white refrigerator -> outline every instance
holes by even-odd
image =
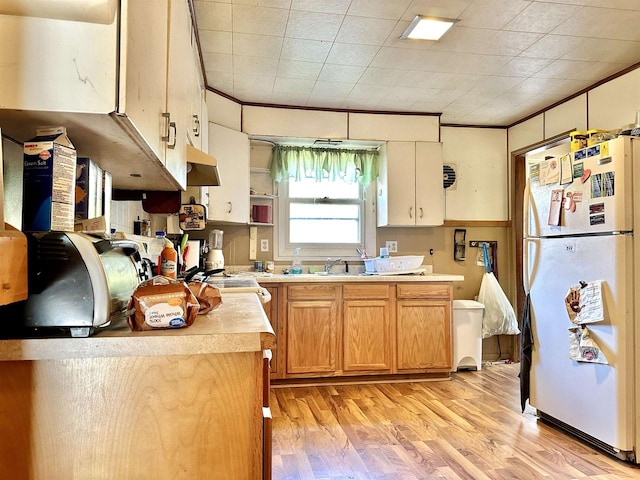
[[[640,225],[640,166],[634,164],[634,149],[636,162],[640,162],[640,139],[619,138],[563,156],[527,161],[527,179],[525,192],[523,269],[525,292],[530,293],[531,323],[533,338],[529,400],[541,419],[551,422],[624,460],[636,462],[635,450],[638,445],[638,411],[636,385],[640,388],[638,362],[635,351],[639,346],[634,298],[639,298],[640,281],[633,251],[640,252],[634,236],[634,224]],[[586,325],[607,363],[600,363],[570,359],[569,329],[577,327],[570,319],[568,295],[572,288],[592,282],[600,283],[602,319]]]

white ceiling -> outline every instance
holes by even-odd
[[[509,125],[640,61],[640,0],[214,0],[193,0],[208,86],[241,102],[341,109],[425,113],[441,113],[441,123],[500,126]],[[459,19],[458,23],[439,42],[399,39],[401,34],[416,14]]]

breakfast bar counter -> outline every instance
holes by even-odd
[[[164,479],[169,480],[211,478],[256,479],[269,477],[263,461],[270,460],[270,455],[263,455],[263,448],[270,443],[268,409],[263,397],[269,381],[265,351],[275,346],[275,336],[256,294],[223,294],[223,304],[207,315],[199,316],[193,325],[182,329],[132,333],[126,325],[106,329],[88,338],[47,338],[0,340],[0,478],[39,480],[62,479]]]

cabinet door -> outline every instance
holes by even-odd
[[[336,339],[338,316],[336,300],[297,300],[293,301],[289,300],[287,306],[287,349],[286,356],[287,374],[320,374],[324,375],[333,374],[336,370],[337,355],[336,350]]]
[[[249,222],[249,169],[250,147],[248,135],[238,131],[209,122],[209,154],[217,158],[221,185],[209,188],[209,202],[208,215],[210,220],[223,221],[245,224]]]
[[[397,359],[398,371],[407,370],[450,369],[452,361],[451,338],[451,300],[431,300],[409,299],[397,301]]]
[[[123,25],[121,36],[123,66],[121,70],[121,84],[125,87],[120,89],[118,112],[127,116],[158,158],[165,164],[165,143],[161,138],[164,134],[164,125],[163,114],[166,110],[167,86],[167,71],[168,63],[167,54],[169,35],[169,0],[124,0],[122,5]]]
[[[171,0],[169,36],[167,95],[167,105],[166,110],[168,125],[166,145],[166,160],[165,167],[178,182],[182,188],[186,187],[187,166],[186,161],[186,147],[188,140],[189,131],[192,127],[191,107],[192,77],[189,73],[193,71],[193,60],[191,48],[191,23],[187,0]]]
[[[415,190],[416,184],[415,170],[416,172],[415,142],[387,142],[387,195],[388,225],[415,225],[416,221]]]
[[[114,111],[116,106],[118,61],[117,56],[118,22],[116,18],[109,25],[87,22],[1,14],[0,19],[0,86],[0,107],[6,109],[63,112],[82,112],[106,114]],[[64,7],[63,3],[67,3],[70,8],[89,11],[90,7],[79,2],[56,2],[60,8]],[[0,2],[3,6],[31,3],[34,7],[36,2]],[[35,136],[35,129],[39,124],[35,119],[31,133]],[[70,130],[70,138],[74,141],[74,131]]]
[[[415,172],[416,186],[416,225],[427,226],[435,226],[442,225],[444,221],[444,206],[443,169],[443,154],[442,143],[428,142],[416,142],[416,168]]]
[[[384,299],[377,299],[373,300],[345,300],[343,314],[343,371],[348,372],[367,371],[390,372],[390,312],[389,301]]]
[[[278,339],[280,338],[280,334],[278,330],[279,326],[279,317],[278,313],[279,309],[279,293],[280,289],[277,287],[264,287],[271,294],[271,301],[265,305],[265,312],[274,331]],[[271,370],[270,368],[271,378],[282,378],[281,369],[279,369],[279,350],[277,346],[272,349]]]

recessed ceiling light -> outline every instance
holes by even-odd
[[[438,40],[459,20],[431,17],[426,17],[419,15],[417,15],[401,36],[400,38],[422,39],[429,40]]]

